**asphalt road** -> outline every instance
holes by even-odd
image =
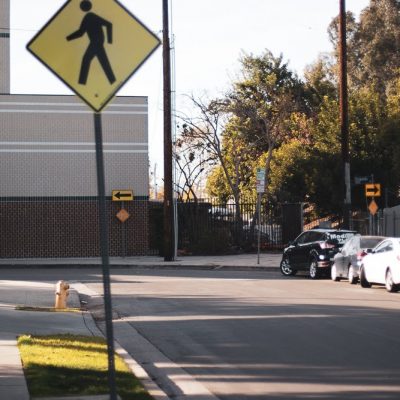
[[[221,400],[347,399],[380,400],[400,398],[400,321],[399,314],[400,294],[388,294],[382,286],[366,289],[343,282],[335,283],[328,280],[313,281],[304,277],[286,278],[277,273],[263,272],[124,270],[113,271],[112,281],[113,305],[119,314],[169,358],[196,378]],[[85,270],[70,270],[64,274],[64,278],[85,282],[91,289],[102,292],[100,274]],[[59,279],[58,272],[36,270],[36,279]]]

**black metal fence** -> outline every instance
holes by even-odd
[[[197,202],[177,202],[178,230],[177,234],[178,250],[179,254],[223,254],[236,253],[242,251],[253,251],[257,249],[258,238],[260,235],[260,248],[264,250],[281,249],[284,243],[282,224],[282,206],[272,206],[263,200],[261,204],[261,220],[257,221],[256,206],[256,201],[250,200],[241,202],[238,206],[233,202],[222,203],[215,201],[202,200]],[[162,244],[163,233],[162,202],[150,202],[149,211],[150,254],[162,254],[163,242]]]
[[[301,231],[317,227],[340,228],[342,224],[340,215],[333,215],[318,216],[311,205],[298,203],[271,206],[264,199],[261,205],[261,220],[257,221],[256,206],[256,200],[243,201],[237,206],[233,201],[225,204],[214,201],[203,200],[196,203],[192,202],[177,202],[178,229],[177,233],[178,253],[183,254],[224,254],[256,251],[258,242],[258,234],[260,238],[260,250],[278,250],[283,248],[289,241],[294,239]],[[400,206],[380,210],[374,216],[365,211],[353,211],[350,223],[353,230],[365,235],[400,236]],[[149,202],[149,242],[150,254],[163,255],[163,202]]]

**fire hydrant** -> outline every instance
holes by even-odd
[[[70,286],[68,282],[61,280],[59,281],[58,281],[56,285],[55,300],[55,308],[58,309],[65,309],[67,306],[67,298],[69,294],[69,290]]]

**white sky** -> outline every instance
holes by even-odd
[[[289,66],[301,76],[305,66],[315,61],[321,52],[331,51],[327,30],[329,23],[339,12],[339,0],[172,0],[172,30],[175,40],[176,55],[175,59],[176,71],[175,75],[177,108],[183,107],[185,94],[217,96],[227,88],[239,69],[238,59],[242,51],[257,55],[269,48],[276,56],[282,53]],[[68,94],[69,90],[30,54],[25,49],[26,44],[65,2],[65,0],[11,0],[11,93]],[[149,148],[151,169],[157,163],[157,170],[162,171],[163,148],[162,103],[162,52],[160,47],[118,94],[125,95],[143,95],[149,97]],[[123,4],[151,30],[162,38],[162,0],[120,0]],[[357,15],[369,4],[369,0],[346,0],[346,7]]]

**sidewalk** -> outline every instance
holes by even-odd
[[[110,257],[110,263],[111,267],[133,267],[156,268],[178,268],[180,267],[211,270],[212,269],[245,270],[249,269],[258,270],[276,270],[279,266],[282,257],[282,253],[264,253],[260,255],[260,264],[257,263],[258,259],[257,254],[245,254],[214,256],[179,256],[176,261],[167,262],[161,257],[154,256],[120,257]],[[101,264],[100,258],[36,258],[34,259],[0,259],[0,267],[11,267],[15,268],[28,266],[33,267],[55,267],[65,265],[76,268],[97,266]]]
[[[54,307],[55,289],[55,284],[24,281],[9,281],[1,280],[0,286],[0,400],[31,400],[23,371],[17,343],[17,337],[22,334],[44,335],[55,334],[67,334],[103,336],[102,332],[98,329],[90,313],[86,312],[77,313],[65,312],[24,311],[16,310],[16,306],[37,307]],[[119,344],[115,342],[115,350],[126,362],[133,372],[142,382],[146,388],[156,400],[168,400],[167,396],[150,379],[146,373]],[[79,308],[80,304],[78,293],[74,288],[83,285],[72,283],[68,300],[68,307]],[[68,397],[68,400],[94,400],[107,399],[109,396],[93,396],[81,397]]]
[[[15,306],[50,307],[54,306],[54,285],[42,283],[18,281],[0,281],[0,317],[1,321],[0,330],[0,398],[10,400],[28,400],[29,396],[22,368],[16,340],[17,336],[23,334],[51,334],[68,333],[89,335],[93,334],[100,334],[93,322],[89,317],[79,313],[61,313],[22,311],[15,310]],[[79,300],[76,292],[71,291],[70,302],[70,307],[80,307]]]

